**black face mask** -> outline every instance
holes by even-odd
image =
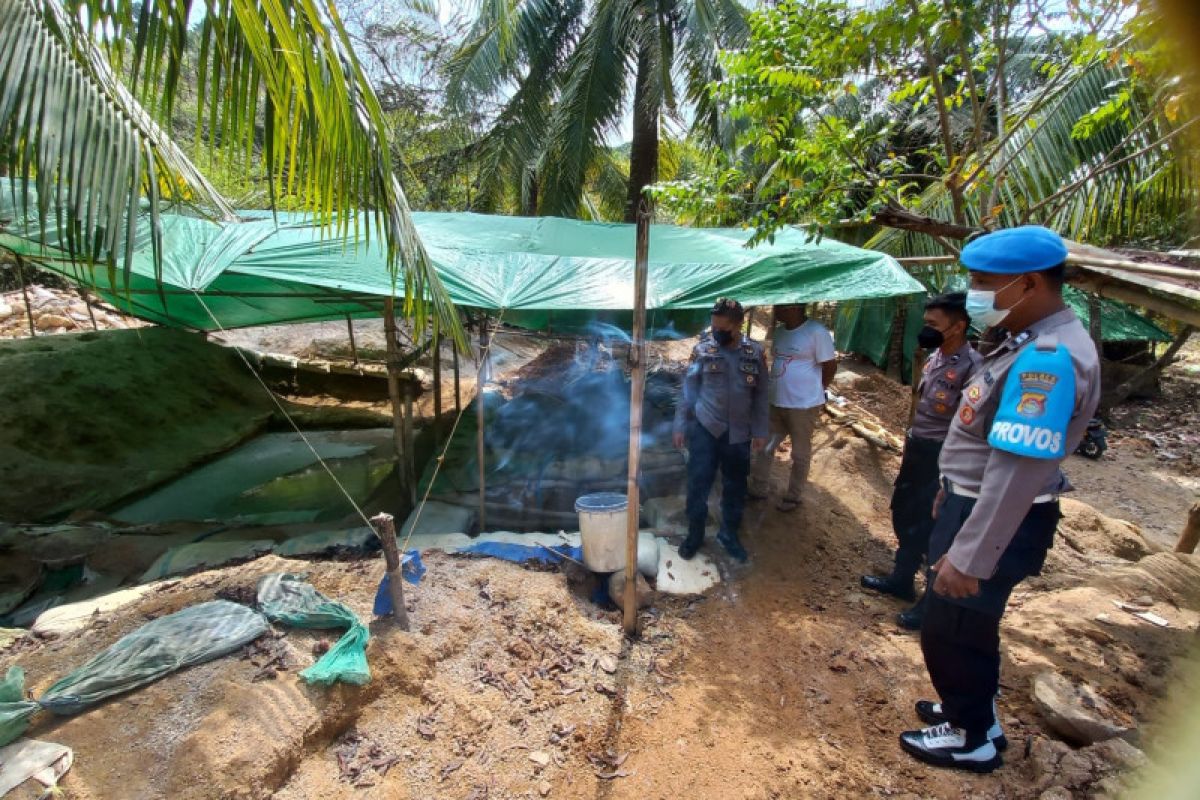
[[[712,331],[712,337],[716,343],[722,346],[726,346],[733,341],[734,336],[732,332],[727,330],[714,329]]]
[[[940,347],[944,342],[944,336],[942,332],[926,324],[919,332],[917,336],[917,341],[919,346],[925,349],[932,349]]]

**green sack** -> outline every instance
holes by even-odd
[[[338,681],[356,685],[366,684],[371,679],[365,651],[370,632],[349,608],[324,596],[297,574],[275,573],[260,578],[257,598],[261,610],[271,621],[308,629],[347,628],[346,632],[328,652],[312,666],[299,674],[309,684],[329,685]]]
[[[30,718],[39,707],[38,702],[24,700],[24,672],[21,667],[13,666],[7,672],[0,684],[0,747],[20,737],[26,729]]]

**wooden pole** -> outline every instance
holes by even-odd
[[[28,321],[31,338],[36,336],[36,329],[30,300],[28,294],[26,277],[25,277],[23,261],[20,256],[15,256],[18,274],[21,284],[22,293]]]
[[[1175,548],[1176,552],[1192,554],[1200,543],[1200,502],[1196,502],[1190,509],[1187,522]]]
[[[486,531],[486,492],[485,469],[485,424],[484,391],[488,377],[487,369],[489,340],[488,321],[485,315],[480,321],[480,351],[476,393],[477,419],[477,450],[479,497],[478,520],[480,534]]]
[[[455,403],[455,418],[461,413],[461,392],[459,352],[457,344],[455,342],[452,348],[453,360],[453,376]]]
[[[434,414],[433,429],[435,446],[441,442],[442,391],[441,355],[442,351],[440,334],[435,323],[433,334],[432,357],[434,404]]]
[[[1088,293],[1088,300],[1089,328],[1089,335],[1092,340],[1098,355],[1102,357],[1103,353],[1102,334],[1102,305],[1100,296],[1094,293]]]
[[[389,581],[389,592],[393,607],[393,616],[402,631],[410,631],[410,626],[403,592],[402,559],[397,542],[393,515],[381,513],[370,519],[371,524],[380,540],[385,558],[386,573]]]
[[[355,366],[359,365],[359,358],[357,350],[352,318],[350,314],[347,314],[346,316],[352,359]]]
[[[645,343],[649,232],[651,213],[648,201],[643,199],[638,209],[635,254],[633,327],[629,356],[631,364],[630,428],[627,487],[627,529],[623,626],[627,636],[635,636],[637,632],[637,556],[640,515],[640,493],[639,486],[642,416],[645,382]]]
[[[417,499],[417,477],[415,471],[415,440],[413,422],[413,380],[406,380],[403,387],[404,404],[403,429],[405,451],[404,457],[405,482],[408,492],[410,504],[415,507]]]
[[[400,359],[393,298],[386,298],[384,305],[384,313],[387,373],[389,397],[392,410],[393,426],[393,439],[395,454],[397,476],[401,484],[401,492],[407,494],[405,460],[405,444],[403,410],[403,399],[401,391],[401,377],[399,367]]]
[[[81,287],[79,287],[77,291],[87,310],[92,327],[95,332],[99,330],[97,321],[95,317],[93,309],[86,290]]]

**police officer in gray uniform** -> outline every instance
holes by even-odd
[[[900,467],[891,500],[892,523],[898,544],[891,573],[885,576],[871,575],[861,577],[863,587],[911,601],[915,599],[914,578],[928,552],[929,539],[934,523],[930,512],[940,484],[938,460],[947,431],[956,412],[963,390],[983,360],[967,340],[969,320],[965,310],[965,294],[959,292],[932,297],[926,304],[923,327],[918,335],[918,346],[934,349],[925,364],[917,391],[919,397],[911,427],[906,438]],[[898,616],[899,625],[910,630],[920,630],[924,607],[924,599]]]
[[[713,307],[711,334],[702,338],[693,350],[676,413],[674,429],[674,446],[689,449],[687,511],[690,531],[678,551],[682,559],[692,559],[704,540],[708,498],[718,470],[722,474],[721,527],[716,537],[730,555],[743,563],[748,557],[739,537],[747,490],[751,453],[762,451],[769,433],[768,375],[762,346],[741,334],[745,311],[739,302],[722,297]]]
[[[936,575],[920,635],[926,667],[941,702],[919,701],[915,711],[930,727],[900,734],[902,749],[928,764],[988,773],[1000,765],[1004,739],[993,702],[999,686],[999,627],[1011,591],[1023,578],[1040,573],[1059,519],[1059,494],[1070,489],[1059,464],[1077,446],[1099,402],[1099,358],[1088,332],[1061,298],[1067,249],[1058,234],[1036,225],[993,232],[968,243],[959,258],[971,273],[966,312],[984,327],[1003,326],[1010,335],[987,356],[966,389],[941,451],[942,488],[935,503],[936,522],[931,535],[929,557]]]

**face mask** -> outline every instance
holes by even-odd
[[[1019,276],[999,290],[968,290],[965,309],[971,320],[985,327],[993,327],[999,325],[1018,304],[1023,301],[1024,297],[1012,306],[1006,309],[997,309],[994,304],[997,293],[1003,291],[1017,282],[1020,278]]]
[[[927,349],[932,349],[940,347],[944,342],[944,333],[926,324],[919,332],[917,336],[918,345],[922,348]]]
[[[733,341],[733,332],[726,330],[714,329],[712,331],[712,336],[715,342],[722,346],[726,346]]]

